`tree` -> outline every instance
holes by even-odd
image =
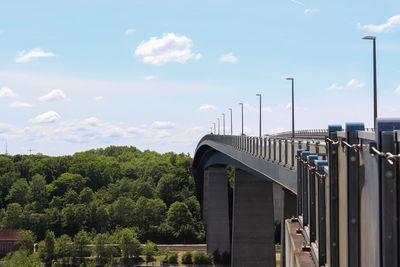
[[[84,204],[91,203],[89,202],[93,201],[94,196],[93,192],[91,188],[86,187],[80,192],[79,197],[79,203]]]
[[[87,244],[89,244],[90,240],[86,231],[82,230],[74,236],[74,246],[75,250],[78,254],[80,258],[81,262],[84,261],[84,249]]]
[[[55,236],[53,232],[52,231],[48,231],[46,232],[45,241],[45,246],[40,248],[40,255],[41,259],[45,262],[47,266],[50,266],[53,260],[56,259],[55,242]]]
[[[55,180],[50,184],[48,186],[48,191],[54,196],[62,196],[70,189],[71,189],[78,193],[83,189],[88,180],[88,179],[79,174],[67,173],[63,173],[62,175]]]
[[[41,212],[45,209],[48,204],[48,194],[46,186],[46,182],[45,178],[41,175],[37,174],[32,177],[32,181],[30,185],[31,198],[30,201],[32,201],[36,212]]]
[[[8,254],[4,259],[1,266],[8,267],[18,267],[22,266],[35,267],[41,267],[42,265],[39,258],[37,253],[31,254],[26,251],[22,250],[18,250],[17,252]]]
[[[114,253],[114,247],[110,246],[111,241],[110,243],[109,235],[107,234],[97,234],[94,240],[95,244],[95,251],[98,264],[99,262],[102,266],[103,265],[109,262],[110,258]]]
[[[28,230],[23,230],[19,233],[18,238],[18,239],[16,243],[19,247],[20,250],[24,250],[25,251],[29,254],[33,252],[33,250],[34,244],[36,240],[36,236],[35,235],[32,231]]]
[[[172,174],[164,174],[158,182],[157,188],[158,196],[161,199],[167,204],[167,206],[171,205],[175,201],[179,200],[177,194],[179,190],[179,186],[178,179]]]
[[[181,202],[174,202],[168,211],[167,217],[167,221],[168,225],[172,227],[175,237],[179,238],[183,238],[185,244],[187,238],[196,236],[196,230],[194,226],[194,221],[190,212],[186,204]]]
[[[62,258],[71,257],[73,253],[73,249],[71,239],[68,235],[64,234],[57,239],[55,243],[55,253],[57,258]]]
[[[164,202],[160,199],[148,199],[144,197],[140,197],[136,203],[134,212],[136,220],[136,224],[141,230],[146,231],[153,225],[158,226],[164,221],[166,213],[166,206]]]
[[[122,255],[125,262],[128,262],[130,258],[134,257],[138,257],[141,255],[142,249],[140,242],[137,240],[136,235],[131,229],[127,228],[124,228],[121,233],[120,244],[122,252]]]
[[[11,203],[17,203],[23,206],[28,202],[30,194],[29,186],[25,178],[20,178],[12,185],[10,190],[8,194],[5,199]]]
[[[2,223],[3,227],[9,229],[21,228],[22,224],[22,208],[20,204],[16,203],[10,203],[12,204],[8,204]]]
[[[146,246],[145,245],[144,251],[146,258],[146,264],[150,263],[155,261],[154,255],[155,256],[157,249],[157,248],[156,244],[150,241],[147,241]]]

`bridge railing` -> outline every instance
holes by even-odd
[[[298,221],[301,227],[297,231],[303,236],[305,241],[303,249],[309,249],[317,266],[382,266],[400,266],[399,252],[400,246],[400,120],[378,120],[376,131],[364,128],[363,124],[347,124],[344,131],[341,126],[330,126],[327,130],[297,131],[293,140],[290,133],[261,137],[208,135],[206,138],[234,147],[238,150],[297,171],[297,218],[292,219]]]
[[[291,134],[284,133],[275,135],[259,137],[247,136],[221,135],[207,135],[205,138],[216,141],[223,144],[232,146],[238,150],[283,166],[289,168],[295,169],[297,166],[297,162],[295,159],[295,154],[298,149],[306,149],[317,154],[324,159],[326,158],[327,152],[325,139],[327,135],[327,130],[307,130],[305,131],[296,131],[294,141],[291,137]]]

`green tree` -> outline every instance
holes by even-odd
[[[144,249],[144,251],[146,259],[146,264],[150,263],[155,261],[155,257],[154,257],[156,254],[157,248],[156,244],[150,241],[147,241],[146,245]]]
[[[167,224],[172,227],[175,237],[179,238],[183,238],[184,244],[187,238],[196,236],[196,230],[194,226],[195,223],[189,210],[186,204],[181,202],[176,202],[171,205],[168,211],[167,218]]]
[[[64,234],[57,239],[55,243],[55,253],[57,258],[59,258],[63,259],[67,257],[71,257],[73,254],[73,250],[71,238],[68,235]]]
[[[32,267],[42,267],[42,265],[39,258],[37,253],[31,254],[26,251],[22,250],[18,250],[18,251],[12,254],[11,253],[9,254],[5,257],[1,266],[8,267],[19,267],[23,266]]]
[[[140,197],[136,203],[134,212],[136,220],[136,225],[142,230],[147,232],[151,225],[158,226],[164,221],[166,214],[166,206],[164,202],[160,199],[148,199],[144,197]]]
[[[80,261],[83,262],[84,260],[84,250],[87,244],[89,244],[90,240],[88,235],[86,231],[82,230],[76,234],[74,238],[74,246],[75,250],[78,254],[80,258]]]
[[[21,228],[23,222],[21,221],[23,220],[22,213],[22,208],[20,204],[16,203],[10,203],[12,204],[8,204],[6,211],[2,220],[2,224],[4,228],[10,229]]]
[[[52,261],[56,259],[55,244],[55,236],[53,232],[51,231],[47,231],[46,234],[45,239],[45,243],[44,247],[41,247],[40,252],[40,258],[49,266],[51,265]]]
[[[48,204],[48,194],[46,186],[46,182],[45,178],[41,175],[37,174],[32,177],[32,181],[30,185],[31,198],[30,201],[32,201],[36,212],[43,212],[44,210]]]
[[[79,174],[67,173],[63,173],[62,175],[55,180],[50,184],[48,186],[48,190],[51,195],[56,196],[62,196],[70,189],[71,189],[78,193],[83,189],[88,180],[88,179]]]
[[[110,261],[110,257],[114,254],[114,247],[110,246],[111,243],[108,234],[97,234],[94,240],[95,244],[95,250],[97,262],[102,265],[106,264]]]
[[[174,202],[180,200],[178,194],[180,187],[179,189],[179,184],[178,179],[172,174],[167,174],[164,174],[158,182],[157,188],[158,196],[161,199],[169,206]]]
[[[142,249],[140,242],[137,240],[136,235],[131,229],[127,228],[124,228],[121,233],[120,244],[122,252],[123,259],[127,262],[128,262],[130,258],[134,257],[138,257],[141,255]]]
[[[18,239],[16,243],[19,247],[20,250],[24,250],[25,251],[29,254],[33,252],[33,250],[34,244],[36,240],[36,236],[35,235],[32,231],[28,230],[23,230],[19,233],[18,238]]]
[[[5,199],[9,202],[12,203],[17,203],[23,206],[27,203],[30,197],[30,189],[28,184],[25,178],[20,178],[12,185],[10,190],[8,194]]]
[[[94,195],[92,189],[87,187],[86,187],[80,192],[79,197],[79,203],[84,204],[90,203],[94,199]]]

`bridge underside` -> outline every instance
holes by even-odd
[[[283,225],[284,220],[296,215],[296,195],[292,192],[296,190],[296,172],[288,168],[268,162],[264,159],[241,153],[223,145],[210,142],[201,148],[201,153],[196,153],[195,161],[193,165],[193,173],[195,177],[198,195],[201,200],[203,212],[203,219],[207,232],[206,238],[207,244],[207,252],[212,253],[217,250],[221,253],[226,252],[231,253],[232,266],[275,266],[275,239],[284,237],[284,233],[279,233],[279,225]],[[229,184],[226,171],[227,165],[235,166],[234,185],[232,189]],[[283,255],[285,250],[281,250]]]

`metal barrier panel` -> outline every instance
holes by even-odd
[[[292,146],[290,140],[288,140],[287,145],[287,153],[288,159],[287,157],[288,163],[287,161],[287,166],[292,166],[295,164],[292,161]]]
[[[380,247],[379,234],[379,181],[378,177],[379,172],[378,165],[378,160],[376,156],[370,154],[369,149],[369,144],[375,140],[361,139],[362,144],[361,153],[360,167],[362,171],[360,174],[360,266],[366,266],[377,267],[380,265],[379,260],[379,251]]]
[[[330,182],[329,171],[329,167],[324,167],[325,183],[324,182],[325,188],[325,239],[325,249],[326,257],[325,259],[326,265],[332,267],[331,258],[331,250],[332,252],[331,243],[331,227],[332,225],[329,217],[331,212],[330,209]],[[328,160],[328,164],[329,166],[329,162]]]
[[[318,230],[316,218],[317,218],[316,207],[316,185],[315,180],[316,182],[316,176],[315,172],[316,170],[316,166],[314,162],[314,160],[318,160],[318,156],[316,155],[310,155],[307,157],[308,165],[308,191],[307,189],[308,195],[308,218],[310,233],[309,231],[310,242],[315,242],[316,240],[316,234]]]
[[[338,230],[340,238],[339,239],[339,267],[347,267],[347,206],[347,162],[346,155],[345,151],[343,147],[339,147],[338,152],[338,213]],[[339,138],[342,139],[342,137]]]
[[[279,139],[278,142],[279,160],[278,158],[280,164],[282,161],[282,140]]]
[[[296,159],[297,157],[297,167],[298,165],[297,172],[297,214],[298,216],[302,216],[303,214],[303,206],[302,202],[303,196],[303,182],[302,184],[303,178],[303,169],[302,171],[303,165],[301,161],[301,152],[302,154],[303,150],[297,150]]]
[[[309,204],[308,195],[308,188],[309,174],[308,165],[305,164],[308,155],[310,154],[309,151],[304,151],[301,153],[302,167],[302,173],[303,171],[302,180],[302,201],[303,205],[302,209],[303,213],[303,226],[308,226],[309,222],[309,215],[308,202]]]

